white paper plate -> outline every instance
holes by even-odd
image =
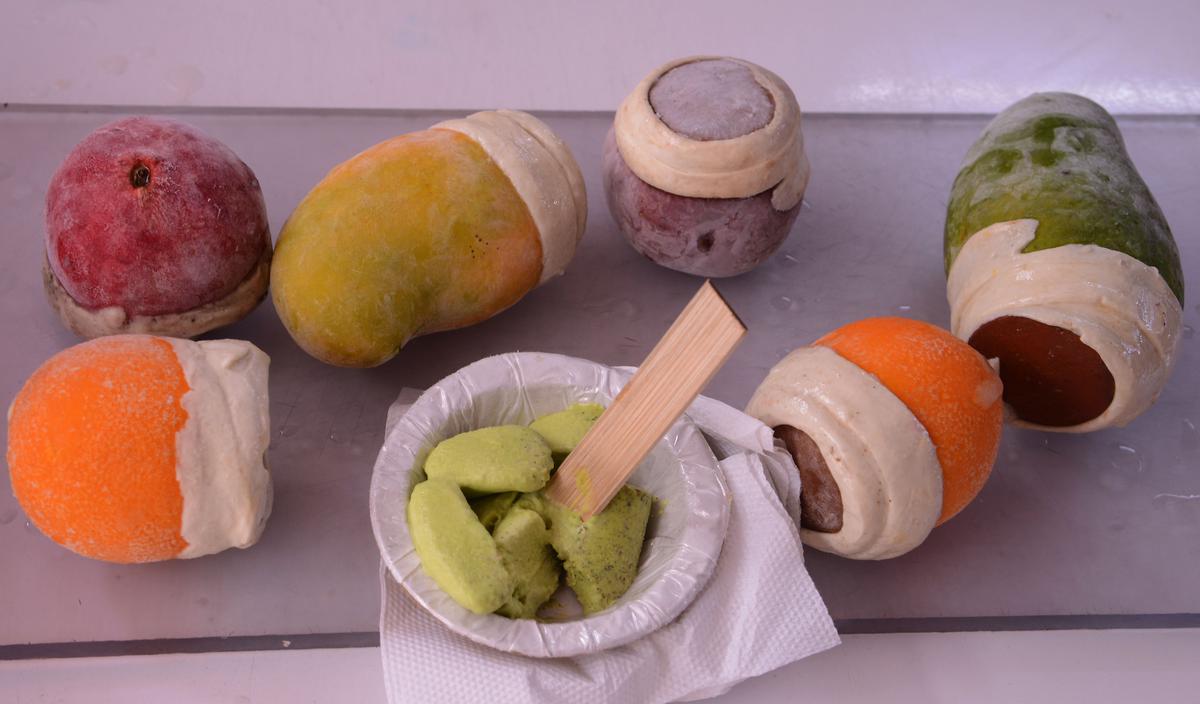
[[[589,617],[557,623],[474,614],[456,603],[423,572],[413,546],[406,519],[407,502],[414,484],[424,480],[423,461],[437,442],[467,430],[503,424],[527,424],[537,417],[582,402],[611,403],[631,374],[584,360],[544,353],[512,353],[483,359],[456,372],[427,390],[389,431],[375,465],[370,494],[371,522],[382,557],[392,575],[421,605],[451,629],[475,641],[505,651],[538,657],[568,657],[624,645],[674,620],[705,586],[715,567],[728,526],[729,495],[723,475],[701,432],[686,416],[675,424],[631,477],[629,483],[654,495],[659,502],[650,523],[637,579],[625,595],[609,609]]]

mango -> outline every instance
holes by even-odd
[[[280,318],[296,342],[311,355],[330,364],[355,367],[377,366],[393,357],[409,340],[424,334],[464,327],[487,319],[514,304],[535,287],[563,271],[573,255],[586,221],[586,198],[579,169],[568,149],[545,125],[523,112],[484,112],[381,142],[334,168],[298,205],[280,232],[271,278],[272,296]]]

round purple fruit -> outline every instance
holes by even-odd
[[[630,244],[648,259],[671,269],[707,277],[726,277],[748,272],[773,254],[787,237],[798,214],[809,170],[800,129],[800,112],[793,95],[780,78],[758,66],[735,59],[702,57],[671,62],[653,73],[623,102],[604,145],[602,164],[607,200],[611,213]]]

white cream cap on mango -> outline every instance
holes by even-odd
[[[269,356],[250,343],[238,340],[194,341],[170,339],[190,389],[180,400],[189,417],[176,437],[176,472],[183,500],[181,534],[188,545],[177,557],[190,558],[211,554],[233,547],[244,548],[254,544],[261,536],[272,507],[272,482],[265,460],[270,438],[268,391]]]
[[[961,248],[950,270],[947,287],[954,335],[966,341],[984,324],[1004,316],[1023,317],[1073,332],[1099,355],[1115,381],[1114,399],[1101,415],[1078,425],[1051,428],[1017,420],[1018,425],[1062,432],[1086,432],[1127,424],[1151,406],[1165,386],[1177,358],[1183,308],[1157,270],[1124,253],[1093,245],[1070,244],[1026,253],[1021,251],[1035,238],[1038,220],[1025,219],[996,223],[970,236]]]
[[[703,198],[746,198],[772,189],[772,207],[783,212],[800,204],[809,178],[810,168],[804,151],[800,107],[789,86],[776,74],[748,61],[722,56],[692,56],[671,61],[656,69],[643,79],[619,106],[614,122],[614,136],[622,158],[638,178],[656,188],[681,196]],[[764,127],[733,139],[699,140],[690,138],[671,129],[656,112],[651,103],[650,93],[656,82],[673,68],[702,61],[727,61],[746,67],[760,86],[770,95],[774,108],[771,118]]]
[[[431,127],[459,132],[477,142],[506,175],[528,207],[539,233],[543,255],[543,265],[539,284],[563,273],[573,257],[586,225],[587,203],[585,184],[579,167],[567,146],[541,121],[527,113],[510,110],[477,112],[464,118],[440,122]]]
[[[746,412],[773,428],[785,424],[806,433],[817,445],[840,492],[843,506],[842,528],[833,534],[800,528],[800,538],[808,546],[854,559],[884,559],[898,556],[920,545],[935,525],[942,509],[942,470],[929,434],[910,409],[875,377],[827,347],[813,346],[796,349],[773,367],[748,404]]]

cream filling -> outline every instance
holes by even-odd
[[[587,211],[586,189],[581,172],[569,149],[543,122],[526,113],[508,110],[477,112],[464,118],[434,124],[432,129],[445,129],[462,133],[478,143],[507,176],[529,209],[538,230],[543,254],[543,265],[539,284],[564,272],[573,257],[586,225]]]
[[[176,352],[190,389],[181,400],[189,418],[176,438],[176,471],[183,500],[181,534],[188,545],[177,557],[192,558],[215,553],[231,547],[245,548],[255,544],[261,535],[272,506],[272,482],[266,466],[266,453],[270,438],[268,394],[268,356],[252,344],[238,340],[191,341],[180,339],[167,339]]]
[[[1176,362],[1182,319],[1182,307],[1157,270],[1124,253],[1093,245],[1072,244],[1028,253],[1020,251],[1035,238],[1038,221],[1027,219],[995,223],[971,236],[961,249],[949,273],[948,290],[954,334],[965,341],[985,323],[1003,316],[1020,316],[1069,330],[1098,353],[1115,380],[1115,393],[1111,404],[1099,417],[1071,427],[1046,427],[1018,421],[1019,425],[1063,432],[1085,432],[1127,424],[1152,405],[1164,387]]]
[[[827,347],[814,346],[797,349],[773,367],[745,410],[771,427],[787,424],[804,432],[816,443],[841,493],[843,505],[843,529],[833,534],[799,528],[801,540],[807,545],[853,559],[883,559],[898,556],[920,545],[935,525],[942,508],[942,470],[932,441],[926,430],[908,407],[875,377]]]
[[[621,104],[615,116],[614,133],[618,149],[627,165],[643,181],[659,189],[682,196],[710,198],[742,198],[752,196],[772,188],[772,206],[785,212],[801,202],[809,177],[810,167],[804,151],[800,108],[792,91],[779,76],[752,63],[728,57],[694,56],[666,63],[647,76]],[[661,120],[650,103],[649,92],[659,77],[674,68],[688,63],[720,58],[746,66],[760,85],[771,95],[775,107],[772,119],[763,128],[733,139],[701,141],[676,133]]]
[[[265,297],[268,288],[272,248],[266,247],[255,266],[233,291],[222,298],[185,312],[150,316],[128,314],[119,305],[92,310],[79,305],[62,286],[44,254],[43,279],[45,289],[52,306],[70,330],[81,336],[89,339],[112,334],[148,334],[178,337],[193,337],[203,333],[238,321],[250,313]]]

